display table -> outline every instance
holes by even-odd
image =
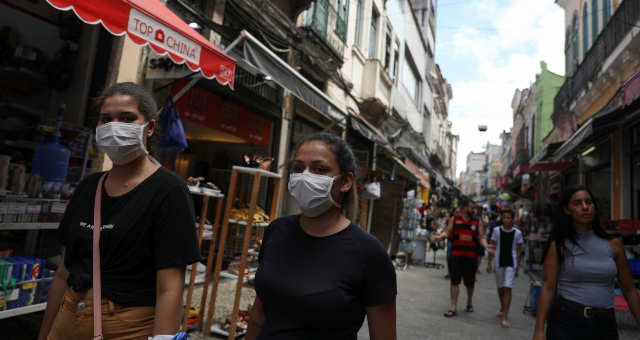
[[[202,197],[202,208],[200,216],[200,221],[198,227],[198,243],[201,248],[203,239],[211,240],[203,284],[204,284],[200,307],[199,311],[197,327],[201,327],[208,293],[209,283],[211,276],[211,269],[213,262],[213,255],[215,251],[215,247],[224,198],[223,193],[209,189],[192,186],[188,186],[191,193]],[[197,282],[198,261],[191,268],[186,301],[183,316],[183,329],[187,329],[187,324],[192,301],[194,287]],[[216,210],[215,221],[211,228],[211,233],[203,237],[204,229],[209,225],[205,225],[208,209],[208,204],[211,197],[217,199],[217,206]]]
[[[214,272],[214,277],[211,296],[204,331],[208,337],[211,333],[212,325],[215,308],[217,291],[219,282],[222,275],[222,263],[225,251],[227,237],[230,224],[239,223],[239,221],[232,221],[231,213],[238,189],[238,180],[241,175],[248,175],[253,179],[249,205],[248,219],[245,227],[239,268],[237,278],[237,283],[231,322],[231,327],[228,333],[228,340],[236,339],[237,323],[239,315],[240,299],[243,285],[245,281],[245,268],[247,268],[247,261],[252,230],[255,225],[253,217],[256,213],[257,201],[259,192],[263,178],[271,178],[275,179],[274,191],[272,194],[272,204],[268,220],[272,221],[276,219],[277,206],[281,177],[279,174],[256,168],[252,168],[233,166],[232,171],[228,195],[225,208],[224,220],[220,234],[219,243]],[[259,234],[260,239],[263,234],[262,230]]]

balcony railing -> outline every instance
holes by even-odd
[[[347,23],[344,18],[341,18],[336,10],[331,4],[329,0],[317,0],[311,4],[306,16],[304,26],[312,29],[317,34],[326,41],[331,48],[342,58],[344,51],[347,32]]]
[[[580,91],[596,76],[605,60],[609,57],[631,30],[635,27],[635,23],[640,19],[640,1],[623,1],[618,9],[611,18],[577,69],[572,77],[568,77],[556,96],[554,102],[554,118],[568,109],[571,101],[575,99]]]

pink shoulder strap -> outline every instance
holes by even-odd
[[[107,174],[106,173],[100,177],[96,191],[94,208],[93,247],[93,308],[94,330],[94,335],[93,339],[102,340],[102,322],[101,299],[101,277],[100,254],[99,246],[101,227],[101,202],[103,182]]]

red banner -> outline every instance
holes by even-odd
[[[264,146],[268,146],[271,133],[272,124],[270,120],[259,115],[244,107],[225,100],[211,92],[194,85],[189,91],[174,104],[178,109],[181,119],[188,120],[207,127],[225,132],[241,138],[249,142]],[[173,95],[187,84],[183,81],[175,85],[172,90]]]

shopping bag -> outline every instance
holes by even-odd
[[[182,122],[179,116],[178,111],[173,102],[172,96],[169,96],[164,105],[160,118],[161,139],[160,143],[160,147],[164,149],[180,151],[187,148],[188,146]]]

